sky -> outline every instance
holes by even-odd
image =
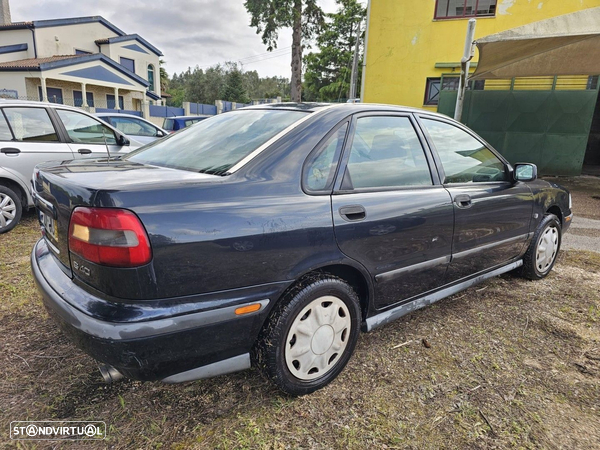
[[[170,75],[184,71],[190,66],[204,68],[227,61],[237,61],[243,64],[243,70],[256,70],[260,76],[281,76],[290,77],[291,41],[291,29],[280,29],[277,49],[270,54],[255,29],[250,26],[250,17],[243,5],[244,0],[75,0],[10,0],[12,22],[100,15],[128,34],[138,34],[162,51],[166,64],[165,68]],[[338,9],[334,0],[317,0],[325,12],[334,12]]]

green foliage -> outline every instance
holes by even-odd
[[[366,15],[366,9],[356,0],[335,0],[339,7],[336,13],[326,15],[326,25],[323,32],[316,39],[316,44],[319,49],[318,53],[310,53],[305,56],[304,96],[305,100],[320,101],[337,101],[341,98],[347,98],[349,94],[352,64],[358,25],[362,23]],[[359,87],[362,70],[362,57],[359,61],[359,73],[357,84]]]
[[[175,74],[168,82],[168,88],[166,92],[172,96],[168,101],[169,106],[181,107],[184,101],[208,104],[214,104],[215,100],[226,100],[247,103],[251,100],[280,97],[289,99],[290,85],[289,79],[282,77],[269,77],[261,78],[256,71],[242,72],[235,63],[229,62],[223,65],[218,64],[207,69],[195,68],[190,68],[180,74]]]
[[[251,26],[256,28],[269,52],[277,47],[278,33],[281,28],[292,28],[291,90],[290,94],[293,101],[301,101],[302,51],[302,41],[312,39],[323,27],[323,11],[317,4],[317,0],[245,0],[244,5],[251,16]]]
[[[221,99],[223,100],[242,103],[248,103],[249,99],[246,93],[244,86],[242,73],[237,68],[231,70],[226,76],[224,85],[221,92]]]

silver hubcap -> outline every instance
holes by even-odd
[[[12,198],[5,194],[0,193],[0,228],[4,228],[11,224],[15,217],[16,211],[16,206]]]
[[[333,296],[324,296],[314,300],[297,315],[291,327],[286,340],[285,357],[287,367],[294,376],[302,380],[311,380],[323,376],[333,368],[344,352],[347,345],[351,328],[351,318],[348,308],[342,300]]]
[[[548,271],[554,260],[557,254],[559,238],[558,231],[556,227],[551,226],[551,227],[546,228],[542,234],[538,243],[536,258],[536,266],[538,271],[542,273]]]

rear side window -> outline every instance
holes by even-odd
[[[189,127],[189,126],[198,122],[199,122],[199,119],[188,119],[190,120],[185,120],[185,127]]]
[[[70,138],[74,143],[87,144],[101,144],[116,145],[116,140],[114,132],[109,128],[98,121],[86,115],[77,112],[57,109],[58,114],[65,127]]]
[[[18,141],[29,142],[51,142],[58,141],[58,137],[55,129],[46,110],[42,108],[5,108],[4,112],[14,134],[14,138]]]
[[[358,120],[344,179],[341,189],[382,188],[413,186],[428,186],[433,184],[428,163],[423,149],[413,125],[408,117],[376,116],[359,118]]]
[[[317,150],[309,159],[304,171],[303,180],[304,178],[304,186],[310,191],[321,191],[331,189],[334,180],[335,172],[339,158],[344,142],[348,124],[346,123],[336,130]]]
[[[173,131],[174,127],[174,120],[172,119],[165,119],[163,125],[163,129],[167,130],[168,131]]]
[[[4,116],[0,111],[0,140],[5,141],[9,141],[13,139],[12,134]]]
[[[508,181],[508,176],[504,163],[490,150],[481,142],[463,130],[451,124],[434,120],[421,118],[425,126],[441,160],[445,176],[444,183],[469,183],[503,181]]]
[[[123,158],[135,162],[211,174],[223,175],[232,167],[286,128],[306,116],[305,112],[286,110],[241,110],[226,113],[202,121],[183,133],[176,133],[141,148],[129,154]]]

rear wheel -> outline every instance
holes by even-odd
[[[20,220],[22,213],[22,204],[20,196],[12,190],[4,186],[0,186],[0,234],[12,230]]]
[[[343,369],[352,355],[360,331],[360,309],[358,297],[351,287],[341,279],[328,276],[323,279],[310,281],[302,284],[284,297],[271,314],[261,334],[254,353],[255,364],[283,391],[292,395],[304,395],[320,389],[336,378]]]
[[[540,224],[535,233],[532,241],[523,259],[522,275],[526,278],[533,280],[544,278],[552,269],[556,261],[562,238],[560,220],[553,214],[546,214]]]

